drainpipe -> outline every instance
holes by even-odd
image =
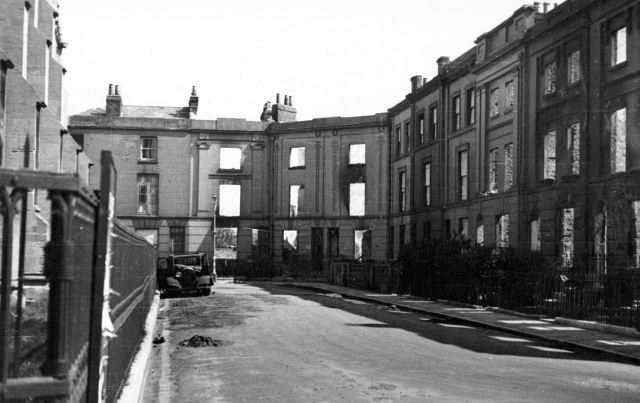
[[[393,156],[392,152],[393,132],[393,114],[391,109],[388,109],[388,117],[387,115],[388,123],[388,152],[387,154],[389,159],[387,165],[387,228],[387,242],[386,255],[391,261],[393,258],[391,251],[393,245],[391,245],[391,234],[393,229],[391,219],[392,221],[391,212],[392,190],[391,186],[392,160]]]

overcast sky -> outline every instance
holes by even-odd
[[[192,85],[197,85],[200,98],[199,119],[230,117],[258,120],[264,103],[268,100],[274,102],[276,93],[292,95],[299,120],[333,116],[356,116],[383,112],[401,100],[410,90],[410,77],[417,74],[430,78],[436,74],[436,59],[443,55],[454,58],[473,46],[476,38],[507,18],[526,2],[519,0],[327,0],[319,1],[287,0],[108,0],[61,0],[60,15],[63,38],[70,46],[63,52],[63,63],[68,70],[66,81],[70,114],[97,107],[103,107],[109,83],[120,84],[124,104],[141,105],[186,106]]]

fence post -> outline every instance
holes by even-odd
[[[102,368],[103,341],[102,330],[104,295],[104,288],[106,271],[107,244],[109,235],[110,199],[115,196],[115,187],[111,185],[115,178],[111,151],[101,151],[101,167],[100,200],[96,215],[94,255],[91,309],[90,320],[87,398],[87,402],[103,402],[103,397],[100,388],[100,380]]]

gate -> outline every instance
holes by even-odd
[[[155,291],[155,262],[158,251],[117,222],[114,216],[115,173],[110,152],[103,152],[101,200],[91,191],[83,187],[77,175],[37,171],[0,169],[0,265],[0,401],[14,402],[31,401],[113,401],[119,392],[131,358],[142,334],[145,319]],[[107,361],[108,356],[118,356],[117,360]]]

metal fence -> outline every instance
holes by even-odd
[[[102,201],[84,187],[76,175],[23,170],[0,169],[0,234],[1,238],[0,321],[0,401],[113,401],[121,387],[130,359],[142,335],[144,323],[154,294],[156,250],[118,224],[113,215],[115,178],[111,155],[103,154]],[[110,321],[114,326],[103,326]]]
[[[597,273],[584,268],[563,269],[556,267],[547,267],[534,272],[527,272],[516,270],[490,270],[483,273],[474,273],[468,269],[454,269],[447,272],[431,273],[426,269],[425,274],[414,279],[413,294],[486,306],[494,306],[526,313],[556,316],[640,329],[640,270],[634,269],[610,270],[606,273]]]

